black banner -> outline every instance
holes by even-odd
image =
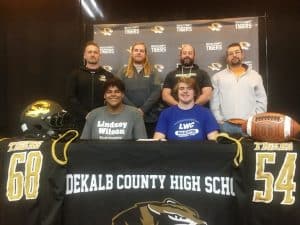
[[[234,156],[234,146],[228,145],[204,144],[195,142],[185,143],[157,143],[142,142],[130,143],[126,142],[102,143],[101,145],[89,143],[78,144],[72,147],[69,156],[69,161],[66,179],[65,216],[64,223],[69,225],[80,224],[85,224],[88,219],[88,224],[111,224],[114,217],[115,224],[198,224],[197,221],[201,220],[211,225],[216,224],[234,224],[235,205],[234,179],[232,175],[232,160]],[[143,220],[152,221],[151,223],[142,222]]]
[[[51,149],[51,141],[10,139],[0,142],[0,224],[26,224],[30,225],[43,224],[89,225],[98,224],[131,225],[177,224],[242,225],[289,224],[296,225],[299,218],[299,188],[297,184],[299,180],[298,160],[299,143],[279,143],[243,142],[243,160],[238,168],[234,166],[233,161],[236,154],[236,143],[219,144],[214,142],[174,142],[82,141],[70,145],[68,149],[68,160],[66,165],[60,165],[53,158],[51,151],[55,150],[55,157],[62,159],[64,144],[60,144]]]

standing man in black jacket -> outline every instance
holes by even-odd
[[[94,41],[90,41],[85,44],[83,56],[85,65],[76,70],[68,77],[67,82],[67,96],[68,106],[69,110],[73,117],[76,128],[81,131],[83,127],[85,122],[85,118],[88,112],[97,107],[104,105],[104,98],[103,85],[106,81],[108,79],[113,77],[113,74],[107,71],[102,67],[100,65],[100,49],[98,45]]]

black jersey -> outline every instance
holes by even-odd
[[[64,194],[64,168],[60,166],[52,159],[51,152],[51,143],[40,140],[17,140],[10,139],[0,142],[0,186],[0,224],[7,225],[21,224],[24,225],[39,225],[37,224],[57,225],[61,224],[61,210]]]
[[[297,218],[299,214],[299,186],[296,182],[300,180],[300,175],[296,168],[299,163],[298,156],[300,145],[292,142],[288,143],[247,142],[243,144],[244,159],[240,167],[236,171],[236,192],[240,207],[239,214],[243,220],[243,224],[247,225],[284,224],[291,224],[295,225],[299,223]]]

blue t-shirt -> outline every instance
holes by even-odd
[[[186,110],[181,109],[177,106],[172,106],[166,109],[161,113],[156,127],[156,131],[165,134],[167,140],[207,140],[207,134],[213,131],[219,130],[219,126],[216,120],[210,110],[206,108],[199,105],[194,105],[193,108]]]

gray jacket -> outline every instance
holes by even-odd
[[[132,78],[125,77],[125,73],[127,68],[125,67],[119,71],[118,75],[125,85],[126,90],[125,91],[124,103],[141,109],[144,113],[144,122],[156,122],[158,118],[159,110],[159,101],[161,94],[161,82],[159,74],[154,71],[147,77],[144,73],[144,69],[138,73],[134,67],[134,74]]]

